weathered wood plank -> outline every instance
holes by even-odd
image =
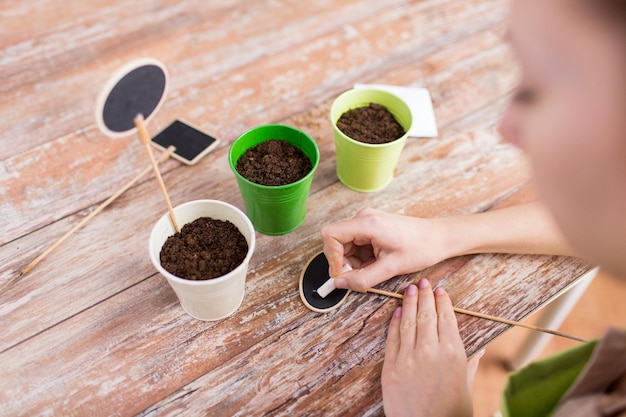
[[[181,61],[190,58],[206,60],[208,65],[194,69],[203,73],[205,77],[231,69],[262,56],[338,28],[345,24],[372,16],[385,9],[392,9],[403,2],[397,0],[381,4],[370,4],[366,6],[355,0],[338,3],[327,0],[306,4],[291,1],[273,2],[255,2],[236,0],[216,2],[188,1],[182,3],[174,1],[130,1],[115,3],[100,1],[74,5],[59,13],[60,3],[42,0],[36,3],[25,2],[3,3],[3,24],[0,31],[3,36],[0,45],[6,52],[3,60],[7,82],[0,87],[0,91],[7,91],[47,78],[52,74],[71,71],[79,66],[135,49],[140,45],[142,49]],[[277,29],[276,22],[281,22],[281,27]]]
[[[360,19],[375,16],[382,6],[364,7],[356,1],[334,4],[331,9],[327,0],[310,6],[293,3],[289,6],[279,3],[263,7],[256,2],[206,7],[205,3],[177,2],[168,7],[151,7],[147,4],[128,4],[122,20],[112,24],[109,19],[119,20],[122,6],[118,4],[107,10],[93,9],[91,13],[79,19],[75,28],[64,19],[59,23],[60,28],[53,27],[34,41],[29,30],[25,35],[47,52],[44,60],[37,49],[10,45],[0,61],[7,73],[26,74],[35,71],[34,80],[21,80],[23,85],[8,92],[0,106],[0,113],[8,123],[0,130],[3,138],[25,137],[11,148],[3,148],[2,160],[22,149],[28,149],[54,139],[71,135],[93,126],[93,103],[102,85],[121,64],[138,56],[150,55],[157,57],[167,64],[173,77],[169,100],[180,116],[180,105],[195,99],[200,101],[199,109],[209,101],[204,97],[211,97],[219,109],[223,100],[235,98],[240,107],[246,104],[245,97],[215,97],[215,91],[204,92],[207,86],[220,88],[233,77],[229,72],[263,58],[313,42],[322,34],[342,31],[342,27]],[[74,36],[71,30],[80,31],[96,24],[100,32],[88,38]],[[282,30],[275,30],[275,21],[285,22]],[[51,109],[51,96],[59,106]],[[39,14],[56,16],[50,10]],[[217,125],[223,123],[218,110]],[[50,133],[49,124],[54,124],[55,131]],[[162,127],[169,123],[167,119],[158,126]],[[30,114],[29,118],[21,118],[21,114]],[[31,9],[20,13],[27,16]],[[143,33],[136,28],[146,28]],[[68,110],[59,113],[59,108]],[[52,44],[56,51],[50,51]]]

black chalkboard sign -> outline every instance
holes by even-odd
[[[299,290],[301,299],[307,308],[316,312],[325,313],[333,310],[339,307],[345,301],[350,291],[346,289],[335,289],[325,299],[318,295],[316,290],[326,282],[329,278],[329,265],[323,251],[312,258],[305,267],[301,275],[299,283]]]
[[[96,119],[101,130],[107,135],[112,137],[123,136],[133,133],[136,129],[134,118],[140,113],[147,122],[157,111],[165,96],[168,78],[165,68],[159,61],[149,58],[142,58],[128,64],[113,76],[101,93],[96,106]]]

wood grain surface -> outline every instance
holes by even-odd
[[[279,122],[303,129],[317,141],[321,157],[309,198],[305,223],[284,237],[257,234],[257,248],[251,262],[243,305],[232,317],[218,322],[200,322],[185,314],[169,285],[150,263],[147,246],[151,226],[167,210],[153,175],[147,176],[56,249],[0,298],[0,415],[126,416],[130,415],[293,416],[383,416],[379,381],[387,326],[398,301],[371,294],[352,294],[342,307],[327,315],[309,312],[299,300],[297,284],[303,265],[321,249],[321,226],[352,217],[365,206],[422,217],[480,212],[535,199],[527,162],[517,150],[502,142],[496,131],[497,122],[516,80],[515,62],[502,38],[506,25],[506,3],[499,0],[366,1],[360,0],[301,2],[294,0],[245,1],[158,0],[114,1],[7,0],[0,3],[0,269],[0,286],[5,282],[149,164],[137,136],[109,139],[96,128],[94,112],[97,95],[110,76],[129,60],[149,55],[164,62],[170,75],[170,90],[161,110],[147,126],[152,135],[180,117],[220,139],[220,147],[191,168],[172,160],[160,165],[173,205],[204,198],[223,200],[243,209],[243,202],[227,160],[228,147],[243,131],[261,124]],[[436,139],[408,139],[392,183],[380,193],[354,193],[337,181],[329,110],[334,97],[358,82],[427,87],[431,93],[440,134]],[[578,259],[557,257],[486,254],[452,259],[413,274],[392,279],[379,287],[396,292],[422,276],[446,288],[457,306],[519,321],[575,282],[589,267]],[[508,326],[459,315],[459,323],[469,356],[506,330]]]

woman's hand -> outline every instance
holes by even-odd
[[[425,278],[418,283],[419,289],[413,285],[408,287],[404,295],[403,306],[395,311],[388,332],[382,376],[382,385],[384,409],[386,417],[411,416],[450,417],[472,416],[472,387],[475,374],[482,351],[468,362],[458,328],[455,314],[449,297],[443,288],[439,288],[433,292],[429,283]]]
[[[438,227],[438,221],[392,214],[373,209],[364,209],[354,219],[327,226],[322,230],[324,245],[324,252],[330,266],[330,276],[335,277],[341,274],[341,278],[335,280],[335,286],[363,292],[377,284],[399,274],[414,272],[432,265],[444,259],[449,255],[444,244],[442,231]],[[352,265],[353,270],[340,274],[345,263]]]
[[[415,272],[424,269],[450,257],[478,253],[512,253],[527,254],[576,255],[564,239],[549,213],[541,203],[536,202],[477,214],[427,219],[393,214],[371,209],[362,210],[354,219],[327,226],[322,230],[325,254],[330,266],[330,274],[335,280],[335,286],[363,292],[381,282],[400,274]],[[341,274],[342,266],[349,263],[354,270]]]

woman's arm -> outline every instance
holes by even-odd
[[[550,255],[562,255],[575,256],[574,250],[568,244],[549,213],[541,202],[533,202],[507,208],[471,215],[435,219],[439,224],[441,236],[445,239],[443,244],[448,248],[449,257],[468,254],[485,253],[543,254]]]

